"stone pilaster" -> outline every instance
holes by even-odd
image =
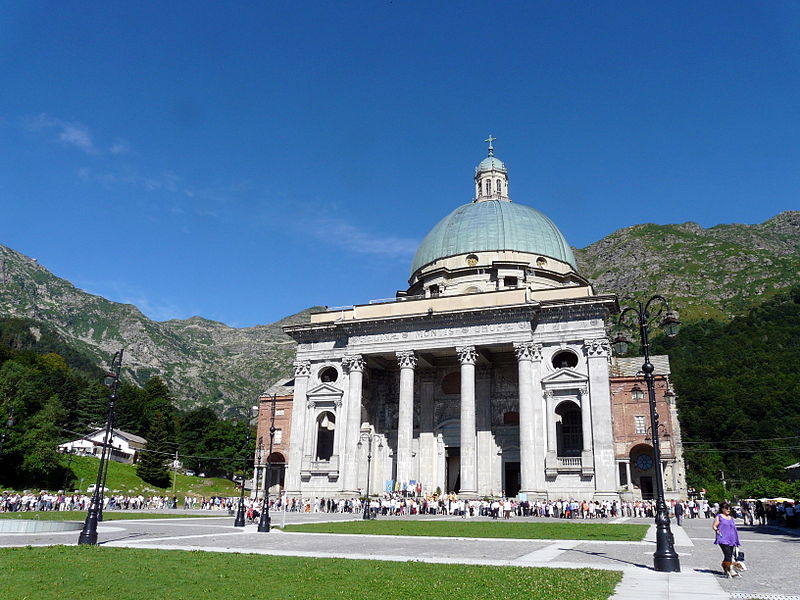
[[[419,444],[419,479],[422,483],[424,492],[432,492],[436,487],[436,442],[434,432],[434,399],[435,371],[426,370],[421,373],[420,390],[420,421]]]
[[[310,360],[295,361],[295,379],[292,414],[290,450],[286,472],[286,494],[292,496],[299,496],[301,491],[300,471],[301,473],[303,449],[306,442],[305,437],[307,405],[307,395],[311,366]]]
[[[580,389],[580,397],[582,436],[581,463],[581,470],[582,476],[587,477],[593,475],[594,471],[594,457],[592,449],[593,445],[592,430],[592,412],[590,398],[588,393],[588,389],[584,387]]]
[[[484,496],[496,495],[493,486],[497,460],[497,449],[491,429],[491,383],[492,371],[491,366],[478,366],[476,370],[476,422],[477,432],[476,437],[477,441],[476,450],[476,467],[478,482],[478,496]]]
[[[475,366],[477,354],[474,346],[457,347],[461,370],[460,426],[460,472],[461,478],[459,495],[469,499],[477,496],[476,443],[475,373]]]
[[[413,479],[413,459],[412,455],[413,423],[414,381],[414,373],[417,362],[417,357],[413,351],[401,351],[396,353],[400,371],[397,449],[397,480],[402,482]]]
[[[545,417],[547,426],[547,449],[545,463],[545,471],[546,477],[552,478],[557,476],[557,470],[558,466],[557,457],[557,440],[556,423],[554,405],[554,396],[552,390],[546,390],[544,394],[546,405],[546,413]]]
[[[544,495],[544,452],[537,447],[541,444],[542,395],[538,372],[534,376],[534,362],[538,368],[541,358],[541,345],[530,342],[514,343],[514,348],[518,363],[519,378],[520,454],[521,486],[520,492],[527,494],[531,497],[538,497]]]
[[[615,487],[615,464],[613,440],[611,402],[609,380],[610,344],[606,338],[585,340],[584,346],[588,363],[588,395],[582,399],[582,405],[584,400],[590,405],[592,430],[592,448],[594,463],[595,498],[600,499],[619,497]]]
[[[362,406],[363,375],[366,363],[362,355],[347,355],[343,361],[343,366],[348,375],[347,413],[345,443],[343,479],[343,490],[345,494],[358,494],[358,445],[360,438],[360,433]]]

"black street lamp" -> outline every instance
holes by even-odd
[[[360,437],[358,444],[357,443],[358,448],[362,448],[365,441],[367,445],[367,462],[366,495],[364,505],[364,509],[362,517],[363,520],[369,520],[375,518],[370,511],[370,475],[373,446],[375,435],[371,430],[369,431],[362,431]],[[383,447],[382,442],[380,442],[379,448]]]
[[[96,545],[97,541],[97,524],[101,517],[106,469],[106,463],[110,458],[110,449],[109,449],[115,414],[115,408],[120,381],[120,373],[124,349],[114,354],[110,371],[106,373],[104,382],[111,390],[108,406],[106,428],[96,482],[84,526],[79,536],[78,544],[83,545],[87,544]]]
[[[273,394],[271,400],[271,424],[269,430],[270,440],[267,461],[267,470],[264,476],[264,493],[262,497],[262,508],[258,526],[258,532],[270,532],[271,524],[269,513],[269,492],[272,475],[272,458],[274,439],[276,430],[275,423],[276,394]]]
[[[619,331],[611,343],[619,356],[625,354],[632,339],[623,329],[631,329],[638,325],[644,361],[642,372],[647,386],[651,425],[650,432],[656,432],[652,439],[657,496],[656,501],[656,551],[654,555],[654,567],[656,571],[667,572],[680,572],[680,563],[678,555],[674,548],[674,539],[671,531],[669,515],[665,500],[659,433],[661,431],[656,404],[654,377],[654,367],[650,360],[649,323],[661,318],[660,323],[669,337],[676,336],[680,325],[677,312],[671,311],[667,300],[659,295],[654,295],[645,304],[638,300],[635,305],[622,309],[618,322]],[[657,307],[657,312],[651,314],[651,307]],[[631,315],[635,319],[626,319]]]
[[[251,416],[250,407],[239,407],[242,408],[246,408],[246,428],[245,451],[243,461],[243,466],[241,484],[241,489],[237,512],[234,524],[234,527],[245,527],[244,491],[246,478],[247,464],[248,459],[247,454],[250,444],[250,420]]]

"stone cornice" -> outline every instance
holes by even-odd
[[[558,321],[568,318],[586,317],[591,318],[604,318],[618,311],[617,298],[613,295],[597,296],[540,301],[521,304],[468,309],[430,312],[423,314],[398,315],[380,318],[355,320],[342,320],[330,323],[296,325],[283,327],[283,331],[299,343],[345,338],[355,335],[399,331],[411,327],[434,328],[452,326],[466,326],[475,324],[513,322],[523,320],[541,322]]]

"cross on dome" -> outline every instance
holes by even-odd
[[[484,141],[489,143],[488,150],[488,156],[493,156],[494,152],[493,144],[492,143],[498,138],[495,138],[490,134],[488,138]]]

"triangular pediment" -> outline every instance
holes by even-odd
[[[569,368],[561,368],[541,379],[541,383],[544,385],[575,385],[584,384],[589,381],[587,376]]]
[[[343,395],[343,391],[333,386],[328,383],[323,383],[313,388],[307,392],[307,397],[322,396],[337,396],[341,397]]]

